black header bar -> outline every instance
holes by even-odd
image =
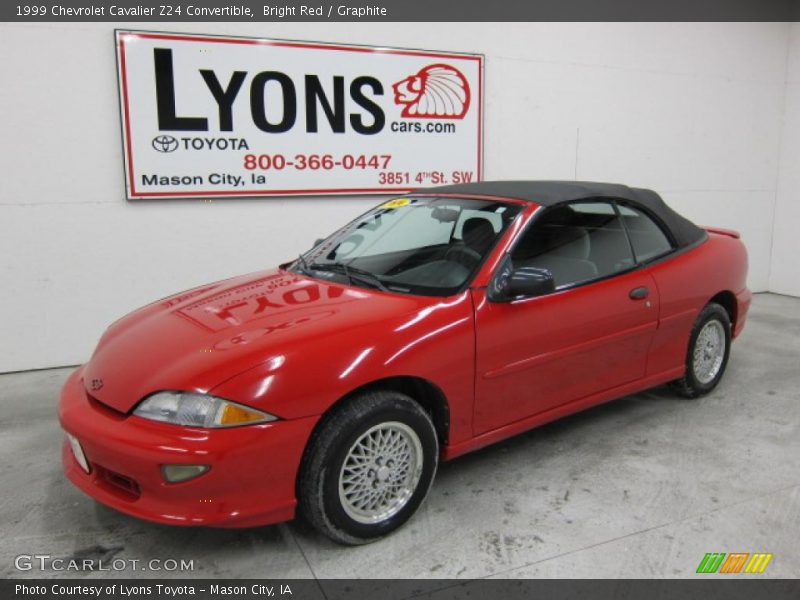
[[[234,0],[228,1],[210,0],[5,0],[0,5],[0,21],[39,22],[101,21],[118,22],[201,22],[240,21],[273,22],[287,21],[360,22],[441,22],[600,21],[630,22],[707,21],[800,21],[800,0],[490,0]]]
[[[209,579],[78,579],[0,580],[0,596],[5,600],[214,600],[224,598],[251,598],[255,600],[393,600],[419,599],[434,600],[474,600],[488,598],[503,600],[557,599],[566,598],[577,600],[676,600],[796,600],[800,595],[800,581],[762,579],[757,576],[738,576],[722,579],[709,574],[706,579],[646,580],[525,580],[513,579],[445,580],[354,580],[350,579],[318,580],[247,579],[243,580]]]

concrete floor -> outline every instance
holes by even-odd
[[[89,555],[131,559],[194,559],[194,573],[149,573],[154,576],[301,578],[513,578],[558,577],[587,578],[692,577],[705,552],[770,552],[775,554],[763,577],[800,577],[800,299],[763,294],[756,296],[747,327],[734,347],[726,376],[714,393],[698,401],[680,400],[663,387],[630,396],[517,437],[441,466],[427,503],[405,527],[385,540],[360,548],[340,548],[298,523],[244,530],[184,529],[145,523],[104,508],[73,488],[61,474],[59,454],[62,437],[55,415],[56,398],[68,369],[0,375],[0,468],[3,472],[0,499],[0,576],[91,577],[92,573],[17,572],[12,564],[17,554],[48,554],[54,557]],[[103,576],[141,577],[149,574],[125,570]]]

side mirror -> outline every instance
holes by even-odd
[[[498,270],[488,289],[488,300],[496,302],[507,302],[521,298],[541,296],[553,292],[555,288],[555,283],[552,273],[546,269],[526,266],[514,267],[510,258],[507,257]]]
[[[325,238],[317,238],[314,243],[312,247],[312,248],[317,246],[319,245],[323,242]]]
[[[553,292],[555,289],[555,283],[552,273],[547,269],[532,267],[520,267],[512,270],[507,287],[507,293],[511,298],[520,297],[531,297],[543,295]]]

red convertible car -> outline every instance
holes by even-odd
[[[430,488],[438,463],[582,409],[669,381],[684,396],[695,397],[713,390],[725,371],[732,339],[742,331],[752,295],[746,287],[747,255],[737,233],[715,228],[701,229],[674,212],[654,192],[609,183],[535,182],[485,182],[421,190],[384,203],[362,215],[289,264],[190,290],[145,306],[108,327],[90,361],[72,374],[63,388],[58,415],[66,432],[62,463],[69,479],[92,498],[130,515],[163,523],[241,527],[291,520],[297,512],[330,538],[349,545],[374,540],[400,526],[417,510]]]

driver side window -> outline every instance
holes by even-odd
[[[560,205],[546,209],[523,234],[511,255],[515,267],[535,267],[552,272],[556,288],[561,288],[605,277],[633,267],[635,263],[622,222],[611,203],[598,201]]]

